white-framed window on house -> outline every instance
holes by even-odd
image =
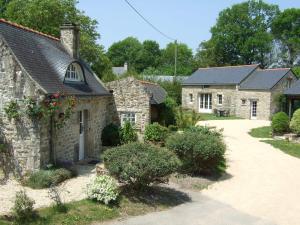
[[[193,103],[194,99],[193,98],[193,94],[191,92],[189,95],[189,102],[192,103]]]
[[[223,103],[223,95],[221,94],[217,94],[217,103],[218,105],[222,105]]]
[[[136,116],[135,112],[125,112],[121,113],[121,125],[123,126],[125,123],[127,121],[131,123],[131,125],[135,125],[136,123]]]
[[[81,66],[77,63],[73,63],[69,65],[66,72],[65,76],[65,80],[67,81],[84,82],[84,78],[83,73]]]

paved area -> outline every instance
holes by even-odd
[[[265,143],[259,142],[259,140],[251,137],[246,133],[252,128],[268,125],[269,121],[258,121],[238,120],[228,121],[224,121],[211,121],[202,123],[224,129],[225,140],[228,147],[227,157],[229,165],[227,170],[228,174],[228,178],[214,184],[210,188],[199,193],[193,192],[188,192],[192,199],[192,201],[165,211],[152,213],[143,216],[133,217],[126,220],[114,221],[107,224],[122,225],[276,225],[300,225],[300,159],[292,157],[280,151]]]

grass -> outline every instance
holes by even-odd
[[[261,127],[252,129],[251,130],[249,133],[252,137],[259,138],[272,138],[272,130],[270,126],[263,126],[265,127]]]
[[[281,150],[282,151],[290,155],[295,157],[300,158],[300,144],[296,143],[294,143],[284,140],[264,140],[261,142],[264,142],[270,144],[274,147]]]
[[[158,211],[190,201],[190,198],[184,193],[167,188],[161,187],[153,187],[139,193],[134,193],[127,191],[125,191],[116,204],[108,206],[89,200],[83,200],[65,204],[66,208],[65,212],[58,211],[55,207],[49,207],[40,209],[36,212],[38,216],[25,224],[32,225],[55,225],[59,224],[70,225],[76,224],[77,225],[87,225],[96,222],[101,222],[114,219],[121,217],[141,215],[149,212]],[[4,225],[13,224],[13,217],[0,217],[0,225]]]
[[[200,120],[230,120],[241,119],[241,118],[231,115],[230,115],[226,117],[223,117],[225,116],[220,117],[214,114],[204,113],[200,113]]]

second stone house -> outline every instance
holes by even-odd
[[[221,113],[233,115],[243,118],[250,119],[256,119],[269,120],[271,116],[279,110],[279,105],[278,100],[285,90],[290,87],[297,79],[290,68],[268,69],[262,69],[257,65],[243,65],[241,66],[215,67],[207,68],[200,68],[182,83],[182,104],[184,108],[189,108],[201,113]]]

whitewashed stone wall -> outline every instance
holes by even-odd
[[[131,77],[107,83],[106,86],[109,90],[113,90],[113,93],[115,106],[119,116],[119,122],[120,124],[121,114],[125,112],[134,112],[136,116],[136,122],[135,129],[136,129],[142,132],[144,131],[146,125],[150,123],[151,116],[150,115],[151,106],[150,105],[150,96],[146,92],[143,85],[137,80]]]
[[[206,88],[202,88],[199,86],[183,86],[182,89],[182,105],[184,108],[196,110],[194,111],[199,112],[199,98],[200,94],[209,93],[207,94],[212,94],[212,110],[217,109],[225,109],[230,111],[230,114],[234,115],[236,106],[235,107],[236,101],[236,86],[231,85],[229,86],[210,86]],[[217,95],[220,95],[219,94],[223,96],[223,104],[219,106],[218,102]],[[193,102],[190,102],[190,94],[194,95],[193,96]]]

